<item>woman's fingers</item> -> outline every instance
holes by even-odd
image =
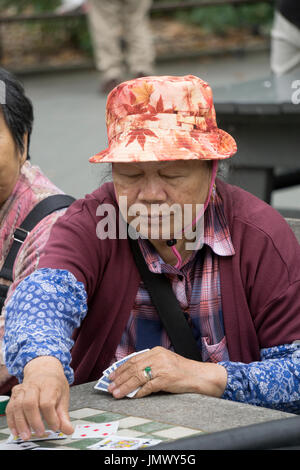
[[[18,385],[12,389],[11,397],[8,404],[6,408],[6,412],[7,424],[15,438],[22,433],[22,436],[27,436],[29,429],[23,412],[23,408],[20,405],[20,395],[24,392],[21,390],[17,390]]]
[[[29,388],[23,385],[19,385],[13,388],[10,400],[6,409],[7,422],[14,435],[20,436],[24,440],[29,439],[31,434],[31,430],[33,430],[39,435],[43,434],[44,430],[44,426],[38,405],[39,401],[39,392],[37,388],[33,386],[29,387]]]
[[[112,393],[115,398],[122,398],[134,390],[142,385],[143,381],[143,375],[138,366],[138,364],[134,363],[132,364],[128,364],[128,366],[111,375],[112,384],[109,384],[108,391]],[[145,382],[145,376],[144,379]]]
[[[68,393],[64,393],[57,407],[57,414],[59,419],[60,425],[58,429],[65,434],[69,435],[73,433],[74,431],[73,425],[71,423],[68,410],[69,410],[69,393]],[[69,392],[69,386],[67,391],[68,392]]]
[[[134,357],[115,370],[110,376],[110,380],[112,380],[112,384],[108,387],[108,391],[112,393],[115,398],[123,398],[129,393],[141,386],[141,390],[134,396],[138,398],[163,389],[164,365],[164,356],[172,353],[161,347],[157,347],[147,352]],[[150,368],[150,376],[146,374],[145,369]]]
[[[60,400],[60,396],[58,394],[56,390],[51,390],[51,388],[48,392],[44,392],[41,389],[40,396],[40,411],[49,428],[54,431],[60,430],[60,421],[59,417],[57,413],[57,407]]]
[[[45,429],[44,421],[51,430],[60,431],[66,434],[70,434],[74,431],[68,415],[69,397],[69,386],[60,363],[56,359],[39,357],[33,360],[25,368],[24,380],[22,384],[15,386],[12,390],[11,398],[6,409],[7,419],[8,425],[15,436],[18,435],[24,440],[29,439],[33,430],[39,437],[44,433]]]
[[[14,388],[8,405],[6,409],[7,419],[7,423],[12,432],[15,436],[19,436],[24,440],[29,439],[32,431],[41,436],[45,430],[43,419],[49,428],[54,431],[60,431],[66,434],[71,434],[73,431],[73,427],[70,421],[68,413],[68,394],[66,390],[62,396],[56,387],[51,387],[51,383],[43,390],[31,383],[27,385],[19,385]]]

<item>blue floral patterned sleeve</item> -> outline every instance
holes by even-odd
[[[261,361],[248,364],[237,362],[219,362],[226,368],[228,375],[227,385],[222,398],[245,403],[277,409],[282,411],[300,414],[300,345],[298,341],[293,343],[264,349],[261,350]]]
[[[39,356],[53,356],[60,360],[63,366],[68,382],[72,383],[74,379],[73,371],[70,366],[71,359],[70,350],[73,344],[71,337],[75,328],[79,326],[87,311],[87,296],[83,284],[77,281],[73,274],[65,270],[49,269],[39,269],[26,278],[19,284],[5,308],[5,330],[3,346],[4,359],[10,374],[16,376],[21,383],[23,379],[23,369],[29,361]]]

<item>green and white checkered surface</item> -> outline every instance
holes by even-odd
[[[74,429],[77,424],[98,423],[102,423],[116,421],[120,422],[116,435],[131,437],[142,437],[154,439],[158,439],[162,441],[168,441],[203,434],[200,430],[190,428],[139,417],[132,416],[95,409],[89,408],[84,408],[69,412]],[[85,439],[73,439],[69,435],[65,439],[53,440],[35,441],[35,443],[44,448],[54,448],[58,450],[83,450],[102,439],[97,438]],[[0,444],[6,442],[10,434],[9,428],[0,429]]]

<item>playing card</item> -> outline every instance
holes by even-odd
[[[97,383],[94,387],[94,389],[106,392],[108,392],[108,386],[111,382],[107,377],[103,376]],[[127,394],[127,397],[132,398],[133,398],[140,388],[139,386],[137,389]]]
[[[106,392],[108,392],[107,387],[107,385],[102,383],[103,382],[99,380],[95,386],[94,385],[94,389]]]
[[[103,384],[103,385],[108,387],[108,386],[111,382],[111,381],[107,376],[103,375],[100,379],[100,380]]]
[[[157,444],[162,441],[159,440],[133,437],[120,436],[118,435],[114,435],[102,440],[97,443],[87,447],[88,449],[95,450],[132,450],[145,447],[151,446]]]
[[[108,387],[111,382],[108,377],[115,370],[127,361],[132,357],[138,354],[145,352],[150,350],[146,349],[141,351],[135,352],[127,356],[111,365],[111,366],[104,371],[102,376],[94,387],[95,389],[107,392]],[[140,388],[139,386],[137,389],[131,392],[126,396],[130,398],[134,397]]]
[[[94,388],[99,390],[106,391],[107,391],[108,387],[111,382],[108,378],[108,377],[103,375],[98,381]]]
[[[120,366],[136,355],[149,351],[149,349],[144,349],[146,350],[143,350],[132,353],[118,361],[117,361],[108,368],[103,372],[103,375],[108,377],[110,374]]]
[[[117,420],[112,422],[102,423],[90,423],[77,425],[73,434],[72,435],[72,439],[96,438],[103,438],[112,434],[116,433],[118,429],[119,423]]]
[[[37,436],[33,431],[28,441],[23,441],[21,438],[10,435],[7,442],[12,443],[21,443],[31,441],[38,441],[49,440],[64,439],[68,436],[59,431],[55,432],[51,430],[45,430],[44,434],[41,436]]]
[[[39,446],[29,441],[17,443],[15,442],[8,442],[7,440],[7,442],[0,444],[0,450],[32,450]]]
[[[54,450],[54,451],[61,450],[65,450],[57,447],[53,448],[52,448],[37,446],[32,449],[33,450],[38,450],[47,451]]]
[[[138,387],[138,388],[126,395],[127,397],[132,398],[133,398],[140,389],[142,387]]]

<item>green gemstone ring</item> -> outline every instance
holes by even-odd
[[[151,380],[153,378],[152,373],[151,367],[149,366],[147,366],[144,370],[144,374],[145,378],[148,378],[146,379]]]

